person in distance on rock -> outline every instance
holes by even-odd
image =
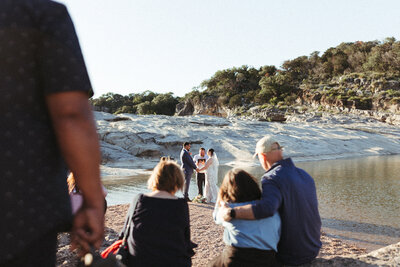
[[[218,191],[218,185],[217,187],[218,179],[218,175],[219,161],[217,155],[214,150],[215,149],[210,148],[209,150],[208,148],[207,154],[209,158],[203,168],[202,168],[198,171],[206,171],[205,180],[205,188],[204,192],[205,196],[207,202],[212,203],[216,203],[217,199]]]
[[[206,154],[205,148],[201,147],[199,151],[199,154],[195,155],[193,159],[197,167],[200,169],[205,166],[205,162],[207,161],[209,157]],[[203,197],[203,188],[205,184],[205,175],[206,171],[200,171],[196,173],[197,184],[198,188],[198,193],[199,197]]]
[[[198,171],[199,170],[195,163],[194,162],[190,154],[191,143],[187,142],[185,142],[182,149],[180,154],[181,166],[183,170],[185,177],[184,196],[185,200],[187,201],[191,201],[189,198],[188,192],[189,192],[190,181],[194,170]]]

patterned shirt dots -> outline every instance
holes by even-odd
[[[70,91],[84,91],[90,96],[92,92],[91,85],[73,24],[66,8],[62,4],[47,0],[0,0],[0,153],[0,218],[1,222],[0,233],[0,263],[11,258],[32,241],[52,230],[63,230],[71,223],[71,214],[66,182],[67,169],[59,150],[45,103],[45,95]]]

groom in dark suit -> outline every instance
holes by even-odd
[[[188,201],[191,201],[188,196],[189,187],[191,178],[194,170],[198,171],[198,169],[191,156],[190,155],[189,150],[190,152],[191,145],[188,141],[183,144],[183,148],[180,155],[180,159],[182,164],[181,166],[184,172],[185,176],[184,199]]]

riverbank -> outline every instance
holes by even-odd
[[[339,239],[330,237],[322,232],[322,239],[323,245],[316,261],[312,266],[341,266],[345,264],[353,266],[400,266],[400,243],[393,245],[393,246],[366,254],[366,249],[357,246]],[[204,266],[222,251],[224,244],[222,240],[223,232],[223,227],[215,224],[212,219],[213,204],[206,204],[190,203],[191,240],[199,245],[195,250],[196,254],[193,258],[193,266]],[[102,246],[103,249],[113,243],[117,238],[119,232],[122,228],[129,205],[117,205],[108,207],[105,224],[106,228],[105,241]],[[57,266],[71,267],[76,265],[76,257],[73,253],[69,251],[69,239],[68,234],[60,234],[57,256]]]

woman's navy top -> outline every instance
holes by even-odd
[[[183,199],[166,199],[151,197],[141,194],[133,200],[128,217],[134,209],[131,228],[128,239],[128,243],[129,251],[131,255],[129,259],[129,266],[191,266],[191,258],[194,254],[193,249],[196,245],[190,241],[190,232],[189,211],[187,202]]]

